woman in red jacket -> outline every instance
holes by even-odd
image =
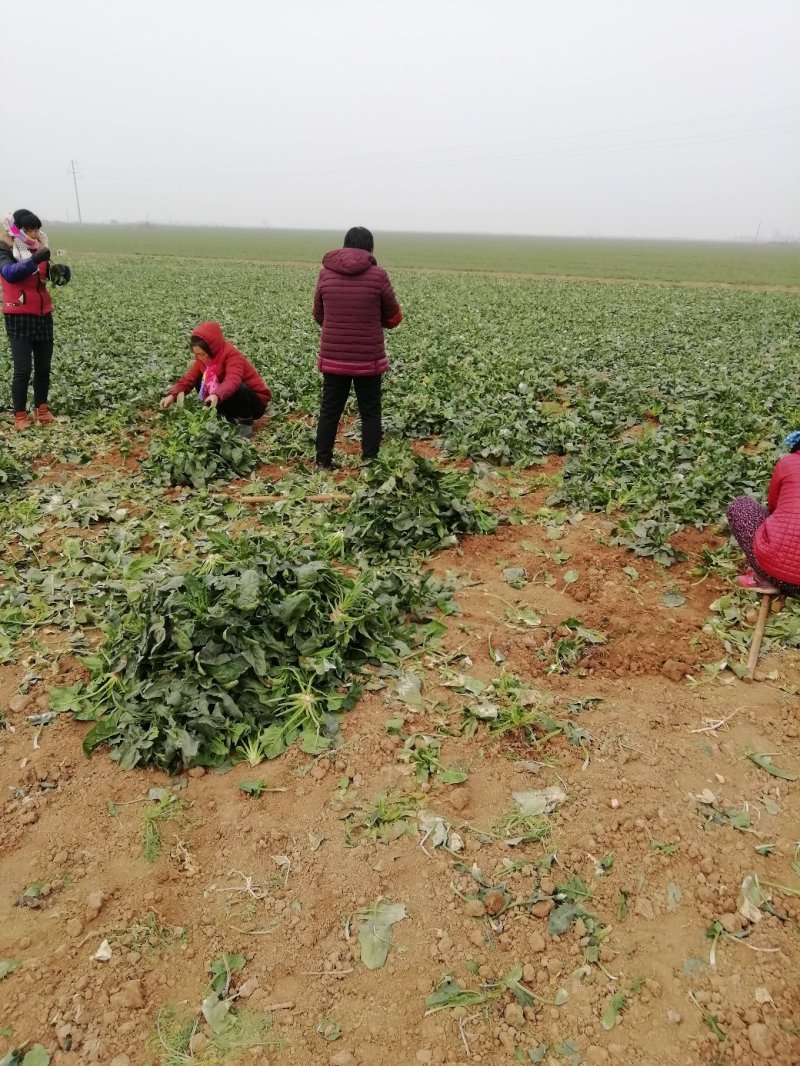
[[[737,578],[740,586],[762,592],[782,592],[788,595],[800,597],[800,429],[790,434],[784,441],[790,452],[776,463],[771,476],[766,510],[752,497],[742,496],[734,500],[728,508],[727,516],[729,527],[745,554],[752,569]]]
[[[41,425],[56,421],[47,408],[53,347],[52,303],[45,283],[64,284],[70,280],[70,269],[63,264],[50,264],[50,250],[38,216],[26,209],[20,209],[5,218],[0,236],[0,285],[2,289],[3,314],[13,362],[12,395],[16,430],[25,430],[31,425],[27,412],[28,388],[32,372],[34,381],[34,416]]]
[[[195,360],[189,370],[160,402],[161,409],[165,410],[184,394],[196,388],[204,405],[210,406],[229,421],[238,424],[240,434],[244,437],[252,436],[254,420],[262,416],[271,399],[271,391],[251,363],[224,337],[219,323],[213,321],[200,324],[191,335],[190,344]]]
[[[362,458],[367,461],[378,455],[382,433],[381,414],[381,379],[389,365],[384,344],[383,330],[396,327],[403,318],[386,271],[378,266],[373,253],[373,234],[363,227],[352,227],[345,236],[343,248],[328,252],[324,257],[314,296],[313,317],[322,328],[317,368],[323,373],[323,392],[316,438],[316,463],[320,469],[331,469],[333,465],[333,449],[339,422],[352,385],[356,395],[362,427]]]

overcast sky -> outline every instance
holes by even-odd
[[[7,15],[1,107],[0,207],[25,206],[49,218],[77,218],[69,160],[77,160],[83,219],[343,229],[354,223],[385,230],[717,238],[788,235],[800,238],[800,2],[794,0],[358,0],[68,0],[39,0]]]

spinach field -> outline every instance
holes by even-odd
[[[56,350],[51,404],[59,425],[15,434],[7,413],[0,421],[0,778],[2,782],[0,941],[0,1063],[20,1063],[29,1044],[56,1062],[257,1062],[396,1063],[720,1063],[797,1061],[800,1015],[788,976],[797,960],[800,608],[790,603],[770,618],[760,684],[741,682],[756,604],[733,580],[741,561],[723,523],[732,496],[763,493],[786,431],[800,427],[800,294],[724,287],[533,278],[402,269],[392,276],[405,320],[390,336],[381,459],[361,469],[354,409],[345,417],[334,475],[313,470],[313,429],[321,391],[311,307],[315,266],[87,253],[73,261],[74,283],[55,294]],[[190,327],[211,317],[253,362],[275,394],[251,443],[192,401],[160,414],[157,400],[187,367]],[[0,380],[0,406],[9,411],[8,372]]]

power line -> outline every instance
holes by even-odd
[[[797,111],[800,105],[785,105],[757,110],[714,115],[703,118],[694,118],[592,131],[546,135],[506,141],[467,145],[440,145],[423,148],[411,148],[388,153],[371,153],[361,156],[352,155],[283,161],[279,166],[253,167],[241,163],[222,168],[204,169],[204,176],[247,173],[271,175],[309,166],[316,168],[338,163],[357,165],[361,159],[373,164],[382,159],[397,159],[408,168],[460,165],[463,160],[435,160],[416,162],[413,157],[480,151],[493,153],[499,149],[537,147],[554,142],[566,142],[589,138],[610,137],[639,132],[705,124],[789,111]],[[167,180],[195,173],[195,167],[171,167],[169,173],[149,168],[133,169],[129,167],[92,176],[88,180],[101,181],[153,176]],[[752,128],[744,130],[723,130],[686,133],[681,136],[655,140],[656,144],[685,139],[724,138],[741,133],[746,135],[761,132]],[[569,146],[540,149],[535,154],[570,154],[574,152],[597,151],[603,152],[618,146]],[[649,142],[632,142],[637,145],[649,146]]]
[[[391,160],[374,157],[371,165],[337,166],[334,160],[319,160],[313,169],[316,176],[338,175],[389,170],[394,173],[420,170],[462,168],[485,165],[495,166],[556,157],[565,158],[596,155],[612,155],[623,152],[722,144],[745,140],[755,137],[780,135],[800,131],[800,125],[779,125],[775,126],[730,131],[710,132],[596,145],[581,145],[543,148],[537,151],[511,155],[485,154],[454,159],[420,160],[406,159],[401,152]],[[240,176],[266,176],[280,179],[307,172],[298,164],[279,164],[271,168],[265,167],[256,168],[238,167],[234,172],[209,170],[203,171],[202,179],[227,181]],[[163,172],[137,176],[139,181],[171,182],[180,180],[180,174]],[[127,173],[116,177],[90,177],[86,180],[112,182],[128,179],[132,176]]]

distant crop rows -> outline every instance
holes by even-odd
[[[711,282],[751,285],[800,286],[800,245],[617,240],[377,233],[379,261],[389,267],[595,277],[706,283]],[[341,243],[341,232],[139,226],[71,226],[47,225],[53,245],[70,253],[96,253],[143,256],[149,255],[261,261],[318,263],[325,251]]]

